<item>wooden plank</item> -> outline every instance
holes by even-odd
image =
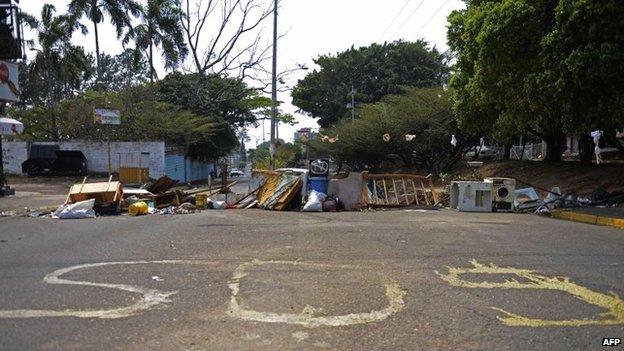
[[[378,199],[377,184],[376,180],[373,179],[372,181],[373,183],[373,196],[375,197],[371,199],[373,199],[373,203],[376,204],[378,203]]]
[[[401,178],[404,194],[406,205],[408,205],[410,204],[409,195],[407,188],[406,182],[406,178]]]
[[[434,205],[438,204],[439,202],[438,194],[437,193],[434,187],[433,181],[431,177],[429,177],[429,183],[432,195],[434,201]]]
[[[416,187],[414,178],[413,178],[409,180],[411,180],[412,186],[414,193],[416,205],[420,206],[420,202],[419,202],[417,189]]]
[[[399,204],[400,204],[399,193],[398,195],[395,179],[393,176],[391,179],[392,181],[394,194],[396,199],[396,203]]]
[[[388,194],[386,180],[385,178],[382,178],[383,182],[384,193],[385,199],[385,204],[389,205],[390,203],[388,199]]]
[[[425,201],[427,205],[431,205],[430,204],[429,200],[428,195],[424,186],[424,184],[421,179],[420,184],[421,182],[421,188],[425,197]]]

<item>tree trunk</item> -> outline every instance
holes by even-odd
[[[154,79],[154,75],[153,56],[153,46],[152,41],[150,36],[149,53],[150,72],[150,82],[153,83]]]
[[[94,26],[95,39],[96,49],[96,70],[97,68],[96,77],[96,87],[97,87],[101,77],[100,62],[99,38],[97,23],[95,19],[93,20]]]
[[[587,132],[582,132],[579,141],[579,158],[581,163],[587,165],[591,164],[593,159],[594,154],[594,146],[593,141]]]
[[[511,156],[512,143],[506,143],[504,147],[504,159],[506,160],[510,160]]]
[[[547,147],[546,154],[544,160],[548,162],[553,163],[560,162],[562,159],[563,147],[565,136],[563,133],[555,133],[555,135],[551,135],[545,140]]]

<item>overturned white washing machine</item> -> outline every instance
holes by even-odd
[[[516,180],[511,178],[493,177],[484,179],[487,182],[492,182],[492,191],[493,197],[492,210],[495,212],[510,212],[513,210],[514,198],[514,192],[516,188]]]

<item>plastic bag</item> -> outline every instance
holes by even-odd
[[[308,198],[307,202],[304,206],[302,212],[323,212],[323,202],[327,198],[326,194],[312,190]]]
[[[62,205],[52,214],[52,218],[59,219],[73,219],[92,218],[96,218],[96,215],[93,209],[95,203],[95,199],[91,199],[89,200],[83,201],[72,204]]]

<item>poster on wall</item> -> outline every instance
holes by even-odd
[[[0,60],[0,102],[20,102],[20,94],[18,76],[18,66],[16,63],[5,61]]]

